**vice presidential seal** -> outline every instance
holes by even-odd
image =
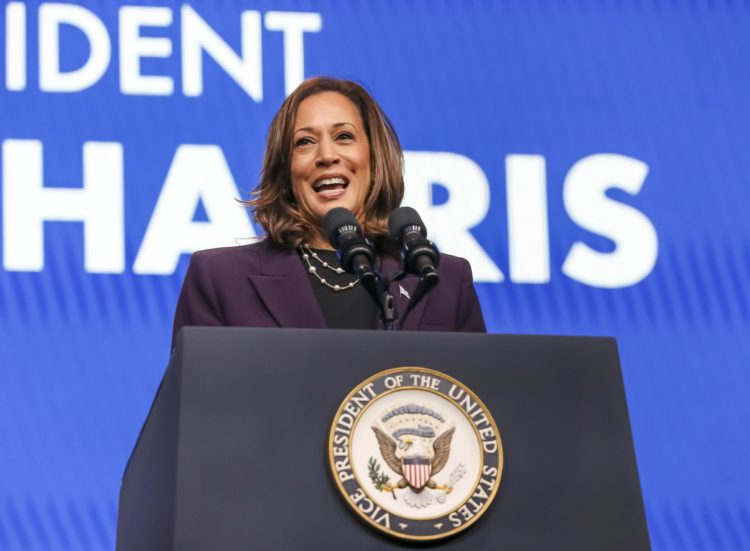
[[[353,389],[338,409],[330,430],[328,448],[330,468],[334,479],[344,499],[362,518],[375,527],[396,537],[413,540],[432,540],[452,535],[468,527],[484,514],[498,491],[503,463],[503,453],[499,432],[491,414],[477,396],[460,382],[440,372],[420,367],[400,367],[376,374]]]

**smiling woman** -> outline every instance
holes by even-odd
[[[344,271],[321,226],[322,219],[332,208],[343,207],[353,212],[378,256],[378,267],[388,277],[399,270],[398,248],[388,235],[388,216],[399,206],[404,192],[402,151],[394,129],[384,112],[362,86],[350,81],[322,77],[306,80],[286,98],[269,128],[260,182],[247,205],[254,209],[254,216],[266,232],[266,238],[252,245],[200,251],[192,256],[175,314],[174,335],[185,325],[373,329],[380,325],[378,307],[356,277]],[[468,261],[442,254],[438,269],[441,284],[419,303],[397,327],[402,330],[485,331],[484,322],[474,288]],[[417,276],[407,276],[391,284],[397,312],[405,312],[418,283]]]

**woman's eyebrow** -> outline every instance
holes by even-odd
[[[355,123],[347,122],[337,122],[330,126],[333,128],[339,128],[345,126],[350,126],[356,129]],[[314,133],[317,132],[317,129],[313,127],[303,127],[295,130],[295,134],[299,132],[310,132]]]

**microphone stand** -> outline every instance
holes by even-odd
[[[407,274],[404,270],[397,272],[390,278],[386,278],[378,271],[374,269],[360,274],[361,283],[379,307],[384,330],[391,331],[396,330],[395,322],[398,318],[394,296],[389,292],[390,283],[403,280]],[[399,330],[407,316],[412,310],[424,297],[431,290],[439,283],[439,277],[435,268],[428,268],[423,271],[418,284],[408,304],[403,316],[399,321]]]
[[[408,273],[404,270],[398,271],[389,278],[384,276],[377,268],[368,266],[368,269],[360,269],[356,270],[364,287],[379,307],[384,330],[389,331],[396,330],[396,321],[398,317],[394,297],[389,291],[390,283],[403,280]],[[422,266],[419,282],[408,304],[403,316],[399,321],[399,330],[403,325],[404,321],[413,308],[439,283],[439,277],[435,268],[431,266]]]
[[[394,296],[389,291],[390,281],[377,272],[373,271],[360,276],[362,284],[379,307],[383,323],[384,330],[391,331],[395,329],[394,325],[397,315]]]

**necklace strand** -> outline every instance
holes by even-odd
[[[359,277],[345,285],[332,284],[318,273],[318,268],[311,263],[310,259],[311,257],[323,267],[339,275],[345,273],[344,269],[340,267],[332,266],[327,262],[322,259],[306,244],[301,244],[300,249],[301,256],[308,268],[308,272],[316,277],[320,283],[336,292],[344,291],[353,288],[359,281]]]

